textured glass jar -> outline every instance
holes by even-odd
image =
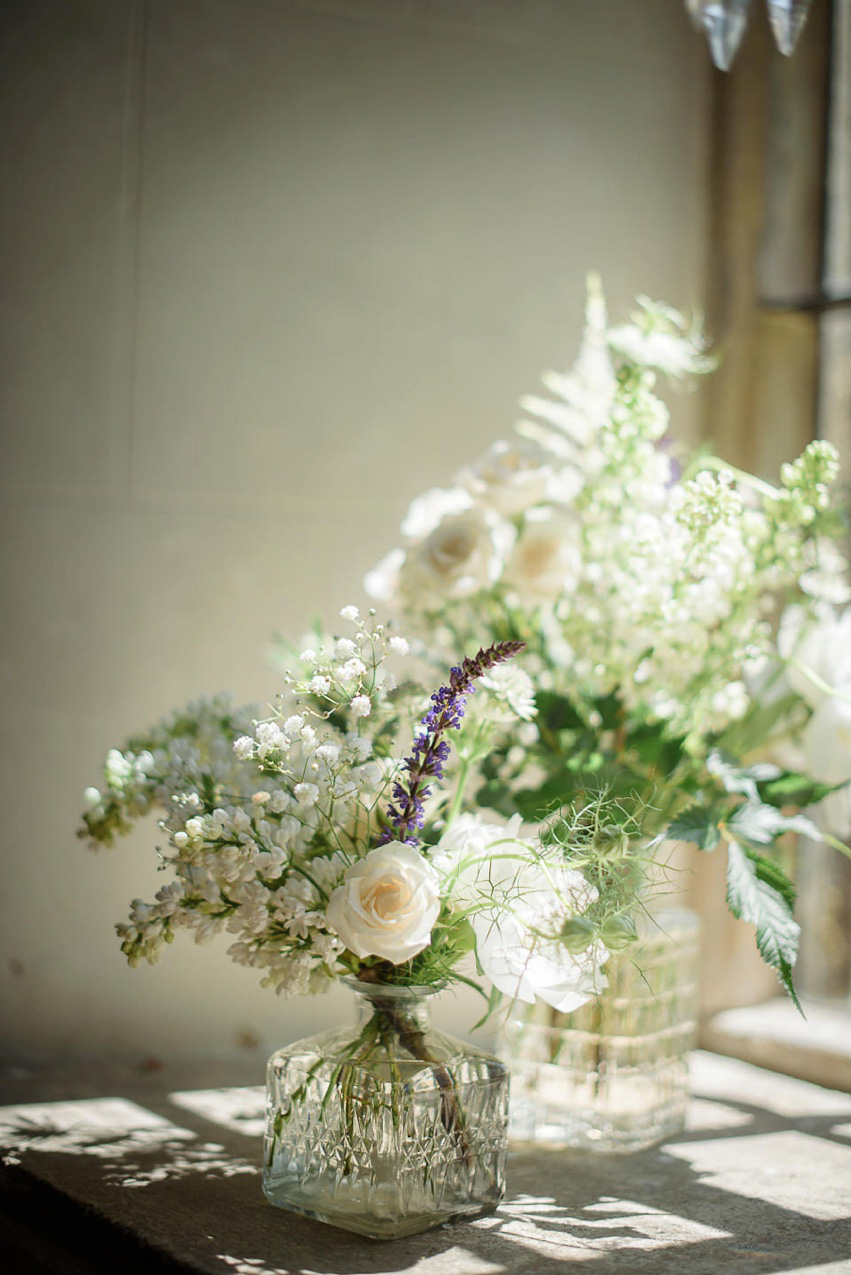
[[[512,1072],[511,1136],[516,1139],[574,1147],[605,1153],[627,1153],[650,1146],[683,1129],[688,1098],[688,1054],[693,1045],[696,1030],[699,920],[691,911],[670,909],[647,921],[640,942],[607,961],[608,988],[600,996],[566,1016],[539,1002],[532,1006],[516,1005],[504,1031],[502,1053]]]
[[[329,1031],[279,1050],[269,1060],[267,1074],[267,1125],[264,1152],[263,1190],[272,1204],[375,1238],[392,1238],[412,1234],[451,1220],[477,1216],[494,1210],[504,1195],[504,1168],[508,1115],[508,1070],[503,1062],[427,1026],[427,998],[434,989],[403,988],[345,980],[358,993],[360,1014],[357,1026]]]

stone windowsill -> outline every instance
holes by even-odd
[[[851,1251],[851,1096],[784,1077],[738,1061],[701,1052],[694,1055],[688,1129],[659,1147],[629,1156],[609,1157],[517,1147],[509,1155],[507,1200],[492,1217],[381,1245],[273,1208],[261,1196],[258,1170],[262,1091],[227,1067],[169,1067],[145,1072],[99,1063],[96,1068],[7,1068],[0,1076],[0,1140],[8,1150],[0,1179],[0,1268],[12,1275],[115,1275],[191,1272],[195,1275],[432,1275],[556,1275],[568,1261],[594,1275],[675,1272],[680,1275],[787,1272],[828,1275],[851,1270],[846,1258]]]

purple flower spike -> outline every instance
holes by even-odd
[[[393,786],[393,800],[387,810],[389,823],[378,840],[379,845],[398,840],[414,846],[420,843],[415,831],[423,826],[425,819],[423,801],[432,791],[425,783],[427,778],[443,778],[444,765],[451,751],[449,742],[441,737],[450,729],[460,729],[465,710],[464,699],[475,691],[474,681],[495,666],[511,658],[522,650],[526,644],[518,641],[506,641],[493,644],[485,650],[480,650],[474,658],[465,657],[460,666],[452,668],[448,685],[442,687],[431,696],[433,706],[421,720],[426,729],[416,737],[410,756],[404,759],[402,767],[408,773],[405,781],[396,781]]]

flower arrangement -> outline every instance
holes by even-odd
[[[579,811],[569,835],[564,824],[524,834],[519,821],[460,814],[464,776],[512,705],[529,712],[529,679],[505,676],[505,664],[523,648],[521,641],[499,641],[452,668],[448,682],[428,698],[414,680],[398,680],[394,667],[409,654],[405,639],[347,606],[342,613],[353,635],[330,638],[302,652],[272,715],[261,720],[254,708],[234,710],[223,697],[197,703],[107,756],[105,787],[89,790],[81,835],[93,845],[108,844],[155,808],[170,848],[159,851],[160,867],[172,876],[151,901],[133,900],[129,922],[117,927],[126,959],[153,963],[181,929],[202,943],[223,930],[233,937],[228,953],[237,963],[261,969],[263,983],[286,995],[319,991],[340,975],[392,986],[435,986],[458,980],[483,988],[463,971],[464,958],[473,952],[479,973],[491,982],[494,1005],[502,993],[532,1001],[537,993],[558,1009],[570,1009],[600,990],[608,938],[632,903],[621,889],[610,889],[591,827],[606,820],[607,802],[594,798]],[[495,706],[472,720],[473,745],[444,792],[450,748],[477,682],[489,687]],[[407,757],[398,752],[417,720],[414,742]]]
[[[610,868],[614,821],[629,822],[628,810],[598,795],[547,826],[524,831],[520,819],[462,813],[465,785],[507,717],[529,719],[532,711],[529,677],[506,666],[524,647],[520,640],[497,641],[453,666],[446,682],[429,696],[412,676],[399,679],[393,666],[410,654],[406,639],[346,606],[350,635],[322,638],[301,653],[270,716],[232,707],[223,697],[197,703],[107,756],[104,789],[89,789],[81,834],[94,846],[109,844],[156,808],[169,847],[158,852],[170,879],[151,902],[133,900],[129,922],[117,926],[127,960],[153,962],[182,929],[202,943],[223,930],[233,938],[228,953],[237,963],[261,969],[263,983],[286,995],[321,991],[339,977],[359,992],[366,1015],[357,1030],[334,1030],[276,1051],[268,1061],[263,1187],[271,1203],[377,1237],[412,1233],[443,1221],[493,1210],[502,1198],[507,1120],[507,1067],[496,1059],[427,1027],[422,998],[454,981],[471,985],[487,999],[486,1019],[504,995],[568,1012],[601,991],[609,948],[630,940],[629,915],[635,903]],[[471,729],[459,734],[477,684],[488,692],[489,705],[468,715]],[[466,740],[459,764],[449,768],[452,738]]]
[[[526,643],[524,665],[536,688],[523,737],[506,730],[482,760],[472,802],[534,821],[598,792],[642,806],[642,835],[659,849],[670,839],[689,841],[709,852],[723,841],[727,849],[727,899],[733,913],[755,924],[759,950],[794,997],[791,973],[798,946],[793,887],[778,842],[795,830],[849,852],[838,838],[851,832],[851,676],[848,566],[837,544],[844,526],[836,495],[838,457],[830,444],[815,441],[770,484],[706,454],[678,455],[667,437],[668,411],[655,390],[658,373],[681,383],[713,368],[698,327],[670,308],[643,299],[629,324],[610,327],[598,279],[590,279],[583,344],[572,372],[543,377],[549,396],[526,396],[515,440],[497,442],[447,486],[415,499],[402,525],[403,541],[367,576],[366,590],[401,618],[427,651],[462,644],[485,626],[492,638]]]
[[[573,371],[543,378],[550,397],[527,396],[514,441],[498,441],[451,483],[415,499],[402,525],[403,542],[368,575],[365,587],[395,615],[389,626],[344,607],[345,635],[324,635],[291,659],[284,689],[269,716],[219,697],[198,702],[108,754],[103,788],[89,790],[81,835],[93,845],[108,844],[154,810],[167,841],[159,866],[172,875],[151,903],[136,899],[118,935],[129,963],[154,962],[181,929],[201,942],[226,931],[230,956],[284,996],[320,991],[341,977],[371,999],[371,1014],[356,1035],[334,1032],[282,1049],[270,1059],[265,1189],[272,1202],[372,1234],[402,1234],[499,1202],[506,1115],[504,1064],[422,1028],[416,997],[454,982],[471,985],[487,999],[486,1019],[503,997],[547,1007],[544,1072],[533,1057],[532,1089],[563,1048],[551,1029],[589,1000],[598,1018],[608,959],[635,943],[654,888],[665,883],[668,847],[677,840],[726,851],[728,907],[755,926],[757,947],[797,1003],[792,977],[799,940],[785,834],[800,832],[851,854],[839,838],[851,832],[851,601],[834,448],[815,441],[770,484],[706,453],[682,454],[670,444],[657,376],[685,382],[713,367],[698,327],[670,308],[643,300],[629,324],[610,327],[598,281],[591,279],[582,347]],[[596,1103],[619,1070],[602,1027],[584,1033]],[[638,1146],[677,1126],[673,1090],[685,1095],[684,1062],[676,1082],[662,1075],[668,1123],[629,1133]],[[448,663],[449,679],[430,695],[426,689]]]

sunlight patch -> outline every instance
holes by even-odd
[[[782,1208],[794,1213],[820,1220],[834,1220],[851,1216],[851,1198],[846,1187],[851,1177],[851,1148],[798,1131],[782,1131],[736,1139],[734,1143],[727,1139],[666,1145],[665,1154],[688,1162],[703,1184]]]
[[[194,1140],[195,1134],[132,1102],[118,1097],[91,1100],[17,1105],[0,1109],[0,1144],[14,1154],[29,1151],[87,1154],[101,1159],[113,1159],[132,1153],[155,1151],[175,1141]]]
[[[730,1237],[730,1233],[632,1200],[603,1199],[576,1212],[545,1197],[521,1196],[502,1206],[496,1217],[504,1220],[500,1230],[523,1246],[540,1253],[548,1251],[558,1260],[586,1257],[596,1252],[663,1249]]]
[[[174,1104],[213,1123],[248,1136],[262,1136],[265,1125],[265,1110],[266,1098],[264,1086],[238,1088],[227,1088],[181,1092],[171,1094],[170,1099]]]

